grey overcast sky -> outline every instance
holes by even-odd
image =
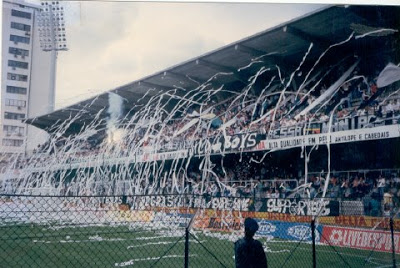
[[[56,109],[63,107],[141,78],[223,46],[274,26],[322,7],[324,5],[297,4],[243,3],[186,3],[156,2],[99,2],[95,1],[77,2],[69,2],[65,2],[68,45],[69,50],[65,52],[60,52],[58,57],[56,95]]]

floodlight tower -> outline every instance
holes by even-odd
[[[56,69],[57,65],[57,56],[59,51],[67,51],[67,47],[66,30],[64,16],[64,8],[59,1],[43,1],[41,3],[42,7],[41,11],[37,17],[38,28],[39,32],[40,46],[43,51],[51,53],[51,61],[49,83],[49,98],[50,102],[48,107],[48,112],[52,112],[54,110],[55,100]]]

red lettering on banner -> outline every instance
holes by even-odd
[[[383,218],[367,216],[336,216],[338,217],[331,216],[326,217],[321,217],[319,221],[323,224],[342,226],[352,227],[373,228],[388,230],[390,227],[389,218]],[[394,229],[398,231],[400,230],[400,220],[395,218],[394,223]]]
[[[363,217],[359,217],[359,221],[357,225],[360,226],[366,226],[365,218]]]
[[[353,248],[369,250],[381,251],[386,252],[391,252],[392,248],[391,233],[388,231],[381,231],[362,229],[324,226],[323,230],[323,234],[321,238],[321,243],[327,244],[331,244],[335,246],[339,246]],[[396,232],[394,234],[394,239],[395,249],[396,253],[400,253],[400,233]]]

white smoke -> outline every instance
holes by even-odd
[[[117,94],[110,92],[109,91],[108,98],[109,102],[109,106],[107,112],[109,114],[109,118],[107,122],[106,129],[107,127],[107,142],[110,143],[116,143],[120,142],[123,138],[124,134],[122,129],[119,129],[118,125],[119,121],[122,116],[123,104],[123,98],[121,97]]]

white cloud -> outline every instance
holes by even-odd
[[[71,4],[67,7],[70,11],[68,33],[69,51],[60,53],[58,64],[56,102],[58,107],[70,104],[94,94],[102,92],[141,78],[204,53],[248,36],[318,8],[318,6],[300,5],[249,4],[185,3],[150,3],[122,2],[118,3],[100,2],[84,2],[80,4]]]

